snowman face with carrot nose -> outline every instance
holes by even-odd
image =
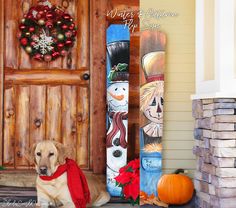
[[[126,82],[117,82],[110,85],[107,90],[107,98],[108,108],[110,112],[127,112],[128,110],[128,98],[129,94],[128,87],[128,83]]]

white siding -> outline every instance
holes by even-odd
[[[191,100],[190,95],[195,93],[195,0],[141,0],[141,9],[147,10],[150,8],[156,8],[156,10],[161,10],[173,12],[177,12],[179,17],[170,17],[151,22],[161,23],[161,30],[167,34],[167,58],[165,76],[165,111],[164,118],[163,157],[163,169],[164,173],[169,173],[179,168],[183,168],[187,170],[189,175],[192,177],[195,169],[195,158],[192,152],[194,141],[193,135],[194,123],[191,111]]]

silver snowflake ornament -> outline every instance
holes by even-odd
[[[34,10],[32,12],[33,17],[36,18],[38,13],[38,11]]]
[[[39,4],[44,6],[48,6],[50,9],[52,6],[52,4],[47,0],[48,1],[40,2]]]
[[[53,37],[47,36],[45,30],[42,30],[42,32],[39,37],[34,38],[34,40],[36,43],[33,47],[36,49],[40,49],[41,54],[43,54],[44,55],[53,50],[53,47],[51,46],[53,43]]]

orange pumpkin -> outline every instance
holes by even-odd
[[[161,177],[158,183],[157,189],[158,191],[158,196],[161,201],[164,202],[168,204],[181,205],[185,204],[191,200],[193,196],[194,190],[194,186],[192,180],[187,176],[180,174],[166,174]]]

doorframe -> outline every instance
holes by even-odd
[[[90,35],[91,33],[90,42],[90,105],[90,136],[91,146],[90,153],[92,157],[92,161],[90,161],[92,165],[94,173],[104,173],[106,164],[106,147],[105,143],[106,137],[106,77],[106,28],[107,30],[106,12],[108,1],[106,0],[90,0]]]
[[[4,41],[4,0],[1,0],[0,3],[0,148],[1,152],[0,157],[0,165],[2,165],[3,159],[3,150],[2,152],[3,146],[3,112],[4,114],[3,103],[4,83],[4,44],[5,46]]]

